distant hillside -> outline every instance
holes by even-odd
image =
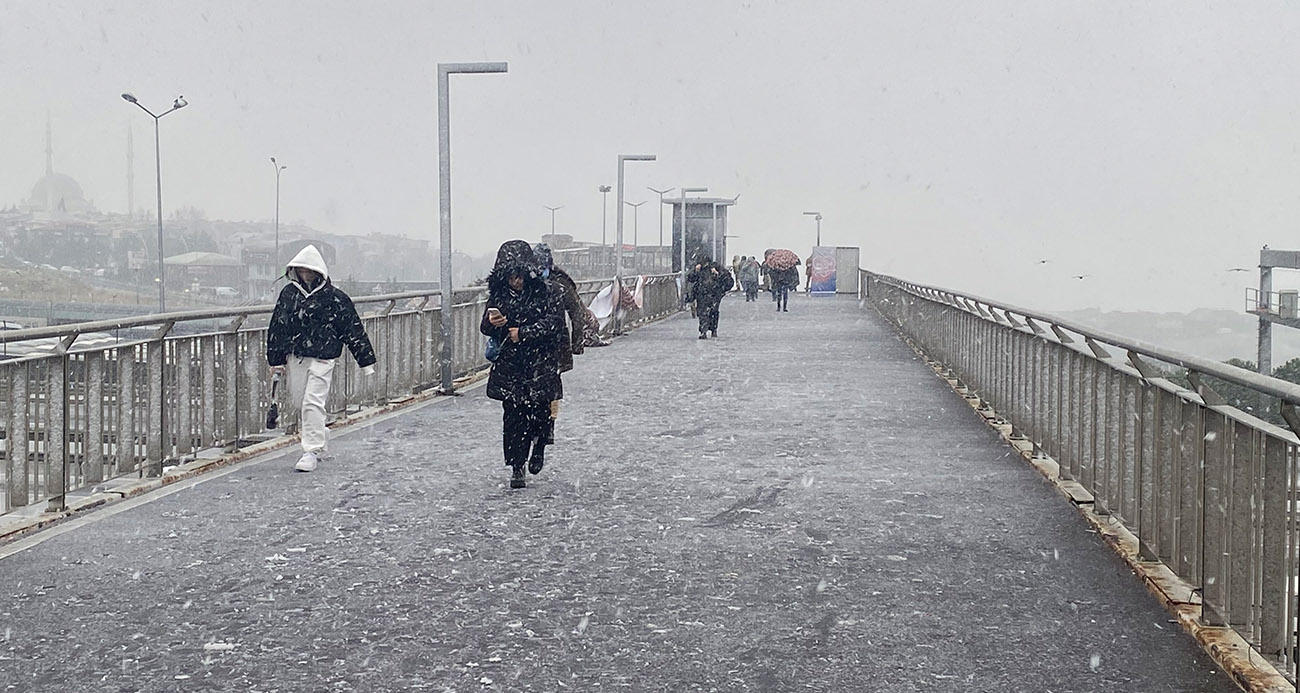
[[[1123,312],[1119,311],[1105,312],[1095,309],[1055,312],[1063,318],[1104,331],[1145,341],[1218,361],[1235,358],[1255,362],[1257,354],[1258,319],[1245,313],[1222,310],[1199,309],[1190,313]],[[1276,325],[1273,330],[1273,363],[1274,367],[1300,355],[1300,331]]]

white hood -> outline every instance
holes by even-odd
[[[324,286],[329,277],[328,268],[319,250],[313,245],[309,244],[301,249],[286,266],[286,276],[292,282],[305,294],[309,295]],[[299,282],[294,269],[302,267],[315,271],[323,277],[323,281],[315,288],[310,291]]]

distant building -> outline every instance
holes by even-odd
[[[241,260],[225,255],[209,252],[192,252],[164,258],[167,269],[166,278],[169,289],[197,290],[201,288],[230,287],[242,291],[247,284],[247,268]]]
[[[20,210],[31,213],[60,214],[73,214],[94,213],[96,210],[93,204],[87,200],[79,183],[71,177],[54,171],[51,122],[47,114],[46,143],[46,174],[33,185],[31,196],[18,206]]]
[[[685,198],[685,257],[688,267],[703,253],[727,265],[728,209],[736,202],[731,198],[700,198]],[[671,205],[672,223],[672,272],[678,272],[681,268],[683,233],[682,199],[664,198],[664,205]]]

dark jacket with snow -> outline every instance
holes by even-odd
[[[526,241],[507,241],[499,250],[496,262],[488,277],[488,299],[479,330],[485,335],[497,338],[502,345],[500,355],[491,367],[487,387],[487,396],[495,400],[538,403],[561,399],[563,394],[559,368],[559,347],[564,335],[563,292],[559,286],[543,278],[532,248]],[[497,308],[508,320],[502,327],[495,327],[487,320],[489,308]],[[509,278],[513,275],[523,276],[523,289],[517,292],[509,287]],[[509,331],[512,327],[519,328],[520,342],[510,341]]]
[[[332,285],[324,261],[314,246],[306,246],[288,265],[286,276],[288,283],[280,293],[268,327],[266,354],[268,364],[272,366],[284,365],[289,356],[335,359],[341,356],[344,344],[348,347],[359,366],[364,367],[377,363],[374,351],[350,297]],[[297,267],[307,267],[321,276],[311,288],[302,284],[295,271]]]
[[[689,273],[687,280],[692,286],[692,295],[695,301],[707,305],[718,304],[724,295],[734,286],[734,281],[729,271],[717,263],[707,259]]]
[[[585,307],[577,290],[576,283],[567,273],[557,267],[552,267],[548,279],[552,283],[560,287],[562,296],[563,312],[567,317],[567,327],[559,342],[558,360],[561,373],[572,370],[574,363],[573,356],[584,352],[584,343],[583,331],[585,323]]]

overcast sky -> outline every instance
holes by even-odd
[[[55,123],[55,169],[75,177],[102,211],[126,211],[125,133],[135,129],[137,207],[153,207],[152,120],[118,97],[127,90],[157,110],[182,93],[191,105],[161,121],[165,210],[194,205],[216,219],[270,219],[274,210],[273,155],[289,166],[282,180],[282,218],[341,233],[386,232],[437,239],[436,63],[507,60],[509,74],[452,77],[453,208],[456,247],[485,254],[510,237],[536,240],[550,228],[546,205],[557,206],[556,230],[588,241],[601,238],[601,184],[615,184],[617,153],[653,153],[658,162],[627,164],[627,200],[658,198],[645,187],[707,186],[718,196],[742,195],[732,213],[733,253],[754,254],[774,245],[808,252],[816,225],[804,210],[821,210],[824,245],[859,245],[868,268],[1031,307],[1184,310],[1202,306],[1240,310],[1262,246],[1300,250],[1300,67],[1293,38],[1300,35],[1300,4],[1277,2],[1230,3],[678,1],[637,2],[329,2],[0,0],[0,206],[21,202],[43,172],[46,111]],[[640,210],[641,238],[658,241],[656,204]],[[1285,276],[1279,286],[1300,285],[1300,276]]]

